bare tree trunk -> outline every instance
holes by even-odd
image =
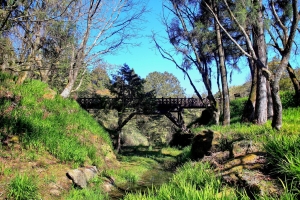
[[[286,68],[288,72],[290,78],[293,84],[295,90],[295,94],[297,99],[300,99],[300,83],[296,76],[294,71],[290,63],[289,62]]]
[[[274,79],[271,81],[272,93],[274,112],[274,116],[272,122],[272,127],[278,130],[280,130],[282,126],[282,105],[279,94],[279,84],[281,77],[282,74],[284,70],[289,63],[290,55],[298,26],[298,25],[300,18],[298,7],[298,1],[294,0],[292,2],[292,12],[293,10],[292,22],[290,28],[288,29],[282,24],[280,18],[278,17],[276,9],[274,7],[273,1],[271,2],[272,4],[272,12],[276,19],[279,24],[280,27],[285,30],[284,33],[284,38],[282,41],[284,47],[281,53],[282,58],[281,59],[280,64],[275,74],[274,75]]]
[[[230,102],[228,85],[227,76],[227,72],[225,64],[225,58],[224,51],[222,43],[221,33],[220,26],[216,23],[218,22],[214,22],[216,31],[216,35],[218,47],[219,60],[220,66],[220,70],[222,86],[223,106],[223,125],[230,125]],[[216,6],[214,6],[215,7],[215,11],[218,15],[218,10]]]
[[[115,147],[116,153],[119,153],[121,150],[121,138],[122,128],[119,127],[122,127],[123,115],[123,113],[122,112],[118,112],[118,122],[117,135],[117,139],[116,143],[117,142]]]
[[[274,119],[273,118],[274,113],[273,108],[273,101],[272,97],[271,90],[270,82],[267,82],[267,93],[268,99],[267,114],[267,118],[270,120]]]
[[[63,90],[60,95],[64,98],[65,98],[69,97],[73,89],[81,66],[80,65],[84,55],[83,50],[83,42],[80,47],[78,51],[73,44],[72,48],[72,52],[70,64],[69,75],[68,79],[68,83]]]
[[[242,122],[253,122],[253,121],[255,118],[255,107],[256,103],[257,85],[257,68],[254,64],[253,61],[249,60],[249,63],[251,72],[252,80],[250,93],[247,101],[245,105],[242,118]]]
[[[69,81],[60,95],[64,98],[65,98],[69,97],[72,91],[72,89],[73,89],[78,75],[79,67],[73,67],[73,70],[70,70],[69,78],[68,81]]]
[[[255,109],[256,121],[257,124],[265,124],[267,121],[267,111],[268,103],[267,86],[267,82],[266,78],[263,74],[263,70],[256,64],[259,69],[258,70],[258,78],[257,85],[258,83],[257,92],[257,96]],[[256,54],[258,58],[263,64],[266,69],[267,67],[267,61],[266,46],[264,34],[264,24],[263,17],[262,4],[262,0],[255,0],[253,5],[259,6],[260,9],[258,11],[257,21],[253,28],[254,32],[253,37],[255,38],[256,48],[255,47]]]

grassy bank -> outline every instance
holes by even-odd
[[[0,150],[0,194],[5,197],[6,196],[12,199],[35,199],[41,196],[45,199],[53,199],[49,197],[49,190],[51,190],[51,184],[64,189],[58,189],[63,193],[71,189],[71,185],[66,178],[65,174],[67,170],[83,166],[95,165],[101,170],[114,167],[119,165],[113,152],[111,140],[108,134],[86,111],[82,110],[74,100],[61,98],[55,91],[49,89],[47,85],[39,81],[33,80],[27,80],[22,86],[16,85],[14,81],[15,77],[5,74],[0,74]]]

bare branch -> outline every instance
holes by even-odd
[[[158,43],[155,38],[155,36],[153,33],[152,38],[155,43],[156,47],[159,51],[160,53],[163,58],[168,60],[174,63],[178,69],[179,68],[188,78],[190,83],[194,90],[194,91],[202,102],[202,99],[203,101],[202,97],[196,88],[196,87],[191,79],[190,75],[189,74],[184,68],[179,65],[170,53],[161,47]]]

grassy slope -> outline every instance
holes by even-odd
[[[7,194],[9,186],[9,182],[18,174],[34,175],[38,183],[39,193],[46,200],[53,183],[62,188],[62,191],[67,191],[71,186],[66,178],[65,174],[69,169],[88,165],[96,165],[100,170],[115,167],[118,163],[112,150],[112,145],[108,134],[88,113],[82,110],[74,100],[67,100],[63,99],[53,91],[48,88],[46,84],[33,80],[27,81],[21,86],[16,85],[12,77],[4,74],[0,74],[0,180],[0,190],[1,198]],[[54,197],[48,197],[49,200]]]

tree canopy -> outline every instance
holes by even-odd
[[[183,88],[181,86],[179,81],[173,74],[166,72],[162,73],[158,72],[152,72],[147,75],[144,86],[146,92],[149,92],[153,90],[158,98],[163,97],[185,97],[185,93]]]

